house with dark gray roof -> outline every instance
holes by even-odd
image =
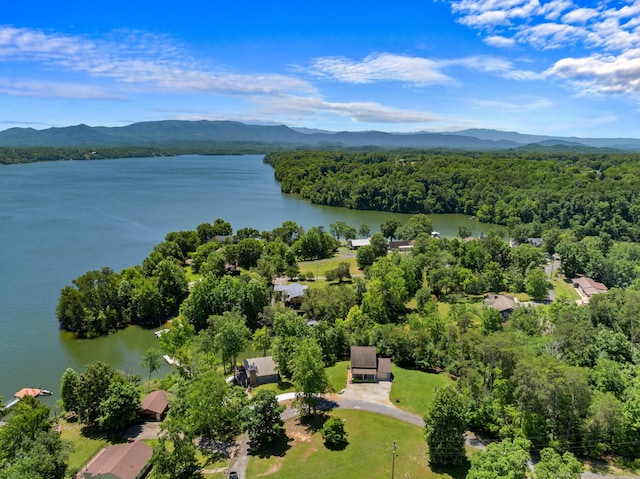
[[[246,376],[247,385],[254,386],[262,384],[277,382],[279,381],[279,374],[277,365],[271,356],[267,356],[265,357],[253,358],[245,359],[243,364]]]
[[[376,347],[368,346],[351,346],[351,362],[350,373],[352,382],[370,382],[387,381],[391,380],[391,364],[389,358],[377,358]]]

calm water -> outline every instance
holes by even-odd
[[[58,390],[60,377],[67,366],[82,372],[86,363],[104,360],[119,368],[145,374],[138,364],[143,352],[157,343],[152,331],[132,327],[105,338],[79,341],[58,329],[55,310],[60,289],[88,270],[109,266],[117,271],[139,263],[168,232],[194,228],[199,224],[219,217],[231,222],[234,230],[249,226],[262,230],[271,229],[290,219],[306,227],[329,224],[341,220],[356,226],[366,221],[375,232],[384,219],[395,216],[406,222],[407,215],[355,211],[313,205],[293,196],[281,194],[270,166],[262,164],[262,155],[238,156],[154,158],[41,163],[0,167],[0,366],[0,393],[6,400],[22,387],[29,386]],[[455,236],[459,225],[465,224],[475,232],[492,229],[460,215],[433,216],[435,229],[448,236]]]

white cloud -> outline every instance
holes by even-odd
[[[541,49],[551,49],[564,47],[575,42],[579,38],[584,36],[586,32],[582,27],[553,23],[543,23],[522,30],[516,35],[516,39],[520,42],[530,44],[535,47]]]
[[[42,32],[38,30],[0,26],[0,62],[14,61],[36,63],[77,72],[83,72],[95,77],[110,78],[123,83],[134,84],[163,91],[179,93],[208,93],[240,95],[296,93],[312,93],[316,90],[307,82],[293,77],[277,74],[246,74],[230,73],[223,70],[203,69],[200,63],[191,60],[177,43],[168,37],[156,36],[142,32],[123,31],[115,32],[111,40],[92,40],[85,37]]]
[[[120,93],[115,93],[105,89],[93,86],[74,83],[62,83],[28,80],[19,81],[4,79],[0,79],[0,94],[5,94],[15,96],[23,96],[43,98],[46,97],[57,97],[79,99],[125,100],[127,98]]]
[[[310,71],[315,74],[331,77],[341,82],[360,84],[370,83],[376,81],[401,81],[413,84],[423,85],[436,84],[449,84],[456,83],[453,79],[441,72],[441,66],[436,62],[425,58],[399,55],[387,53],[371,55],[359,62],[342,57],[329,57],[319,58],[314,61]]]
[[[618,56],[597,54],[582,58],[564,58],[558,61],[546,71],[546,75],[557,78],[567,80],[583,94],[626,94],[640,99],[640,48]]]
[[[525,112],[550,108],[554,106],[553,102],[545,98],[529,97],[522,98],[516,98],[511,101],[478,100],[473,102],[485,108],[511,113]]]
[[[492,35],[484,38],[483,40],[487,45],[495,47],[504,48],[512,47],[516,45],[516,41],[514,39],[499,35]]]
[[[591,19],[595,17],[599,14],[597,10],[589,8],[578,8],[568,12],[562,16],[562,21],[566,23],[578,23],[583,24],[587,22]]]
[[[391,107],[375,102],[332,102],[321,98],[294,96],[284,96],[282,97],[263,97],[256,100],[261,106],[258,112],[264,115],[272,114],[281,115],[291,115],[302,117],[313,115],[322,112],[331,113],[350,118],[353,122],[388,123],[428,123],[438,121],[438,118],[428,113]]]

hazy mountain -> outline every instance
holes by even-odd
[[[579,145],[597,148],[607,148],[640,151],[640,139],[636,138],[587,138],[535,135],[523,134],[516,132],[492,130],[488,129],[469,129],[460,131],[452,132],[448,134],[474,137],[480,139],[497,141],[502,140],[510,141],[524,145],[539,143],[549,147],[549,141],[556,141],[551,144],[562,144],[566,145],[571,144],[575,146]]]
[[[137,123],[121,127],[91,127],[84,125],[38,130],[31,128],[12,128],[0,132],[0,146],[14,147],[25,146],[78,147],[97,147],[150,146],[177,144],[196,144],[233,143],[271,146],[300,147],[395,147],[493,150],[515,148],[537,143],[544,148],[551,148],[555,145],[574,148],[586,147],[634,150],[640,151],[640,139],[588,139],[541,136],[481,129],[439,133],[420,132],[416,133],[388,133],[379,131],[337,132],[290,127],[283,125],[252,125],[231,121],[190,121],[169,120]]]

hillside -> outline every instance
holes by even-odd
[[[460,132],[431,133],[427,132],[409,133],[390,133],[378,131],[346,132],[329,132],[314,130],[294,129],[284,125],[252,125],[231,121],[191,121],[168,120],[137,123],[121,127],[93,127],[82,125],[38,130],[31,128],[12,128],[0,132],[0,147],[91,147],[95,148],[114,147],[185,145],[195,145],[225,143],[263,145],[265,151],[270,146],[329,148],[360,147],[409,148],[436,148],[474,150],[501,150],[521,147],[533,143],[547,149],[552,149],[559,145],[564,146],[601,148],[640,151],[640,139],[591,139],[548,137],[490,130],[468,130]]]

